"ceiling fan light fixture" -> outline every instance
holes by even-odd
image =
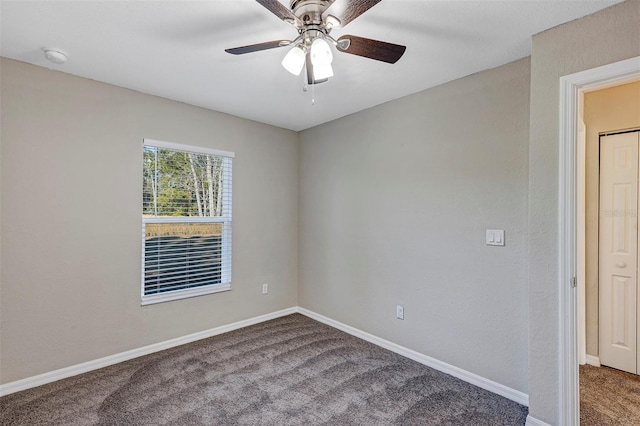
[[[289,51],[285,56],[282,61],[282,66],[288,71],[292,74],[297,76],[300,75],[305,63],[305,58],[306,54],[300,47],[296,46]]]
[[[333,59],[333,55],[331,49],[329,45],[324,39],[320,38],[316,38],[311,45],[310,51],[311,61],[315,67],[321,65],[330,65]]]
[[[283,67],[297,77],[306,68],[306,80],[309,85],[325,82],[334,75],[332,67],[333,53],[330,44],[334,44],[336,51],[393,64],[405,54],[406,46],[386,42],[352,35],[343,35],[337,40],[330,36],[331,29],[345,26],[382,0],[289,0],[289,6],[284,6],[285,0],[255,0],[261,5],[280,19],[293,25],[299,34],[294,40],[277,40],[233,48],[224,50],[231,54],[238,55],[287,46],[293,46],[282,60]]]
[[[332,67],[330,63],[325,64],[313,64],[313,72],[314,80],[322,80],[330,78],[334,75]]]

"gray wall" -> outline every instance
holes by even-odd
[[[552,424],[559,424],[558,400],[559,396],[559,325],[558,246],[559,98],[559,79],[563,76],[640,55],[640,2],[631,0],[534,36],[532,45],[531,74],[531,98],[529,172],[529,378],[530,416]]]
[[[292,132],[2,58],[1,209],[2,256],[0,321],[1,349],[0,380],[4,383],[293,306],[297,300],[298,134]],[[142,307],[140,303],[142,138],[149,138],[234,151],[233,281],[232,291]],[[261,295],[261,283],[270,283],[268,296]]]
[[[586,127],[586,185],[585,189],[586,221],[586,329],[586,353],[595,356],[599,355],[598,340],[598,321],[599,257],[598,252],[599,210],[599,134],[601,133],[640,127],[640,81],[586,93],[584,97],[584,112],[583,116]]]
[[[527,58],[337,120],[301,133],[300,192],[300,264],[299,305],[309,309],[515,389],[527,393],[527,189],[529,94],[529,62]],[[506,247],[485,246],[485,229],[506,229]],[[405,305],[405,321],[395,319],[395,304]]]

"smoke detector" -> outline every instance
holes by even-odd
[[[50,48],[43,48],[44,53],[46,58],[50,61],[56,64],[62,64],[66,62],[69,56],[64,52],[58,49]]]

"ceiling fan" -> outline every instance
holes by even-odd
[[[282,61],[282,66],[294,75],[299,75],[305,66],[308,84],[323,83],[333,76],[333,70],[331,66],[333,55],[330,44],[334,45],[338,52],[343,52],[393,64],[399,60],[406,50],[406,46],[350,35],[343,35],[336,40],[329,35],[332,29],[345,26],[382,0],[291,0],[289,9],[277,0],[255,0],[279,18],[295,27],[299,35],[293,40],[276,40],[224,50],[231,54],[237,55],[286,46],[292,47]]]

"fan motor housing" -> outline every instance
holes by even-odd
[[[322,15],[331,3],[325,0],[291,0],[290,7],[294,15],[298,17],[304,25],[319,25],[323,23]]]

